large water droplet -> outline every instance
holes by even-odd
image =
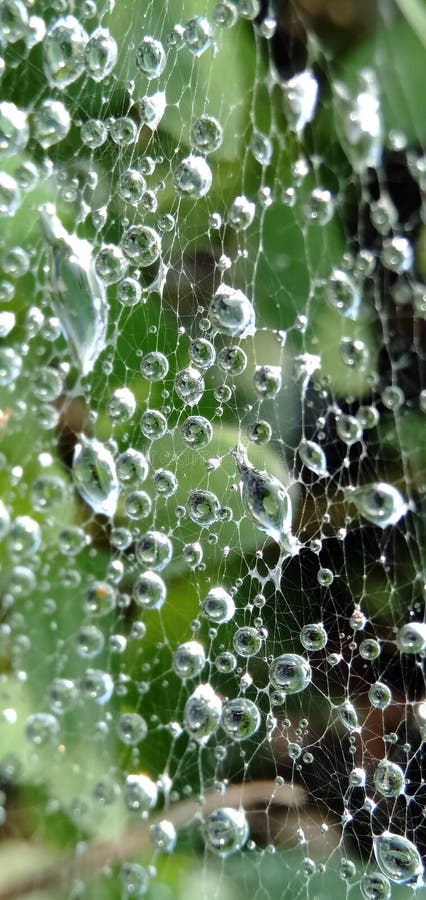
[[[284,654],[274,659],[270,666],[269,673],[270,680],[273,686],[280,691],[290,694],[298,693],[306,689],[310,683],[312,678],[311,668],[307,660],[303,657],[297,654]]]
[[[412,654],[422,653],[426,651],[426,623],[418,622],[413,621],[402,626],[397,633],[396,642],[397,646],[401,653]]]
[[[63,88],[75,81],[82,73],[85,67],[85,50],[88,39],[88,35],[79,22],[74,16],[69,15],[58,19],[47,32],[43,42],[43,65],[47,80],[54,87]]]
[[[81,496],[94,512],[112,517],[116,510],[119,494],[119,485],[114,460],[110,452],[105,445],[95,439],[89,439],[83,436],[75,448],[73,460],[72,471],[75,486]]]
[[[373,843],[375,856],[378,864],[386,876],[393,882],[401,884],[408,883],[416,883],[423,870],[421,858],[416,846],[405,837],[385,831],[382,835],[375,837]]]
[[[257,470],[250,464],[244,447],[239,443],[234,452],[238,470],[242,481],[242,497],[249,514],[253,519],[259,529],[267,534],[278,543],[287,546],[291,525],[292,508],[290,498],[282,483],[276,478],[263,471]]]
[[[187,510],[192,521],[204,527],[206,527],[217,521],[220,508],[220,504],[216,495],[209,491],[194,490],[189,493],[187,504]]]
[[[364,485],[355,489],[354,491],[348,491],[347,498],[354,502],[360,514],[369,521],[382,528],[392,525],[398,522],[400,518],[406,514],[407,510],[407,506],[401,494],[396,488],[389,484],[383,482],[379,482],[368,485]]]
[[[166,57],[163,45],[157,40],[150,36],[145,36],[137,51],[136,58],[136,64],[146,76],[150,79],[156,78],[160,76],[164,70],[166,62]]]
[[[283,100],[284,110],[288,118],[289,126],[298,132],[303,131],[305,125],[313,120],[318,94],[318,83],[311,71],[306,70],[299,73],[284,84],[284,96]]]
[[[99,27],[91,35],[85,49],[85,60],[86,68],[90,76],[94,81],[99,82],[103,81],[111,72],[115,66],[117,59],[117,44],[108,29]]]
[[[362,897],[366,900],[390,900],[391,896],[391,887],[389,881],[386,876],[378,872],[371,873],[366,873],[362,876],[360,886]]]
[[[259,710],[254,702],[245,698],[239,698],[227,701],[223,704],[221,725],[226,734],[234,739],[240,741],[251,737],[259,728],[261,719]]]
[[[180,196],[187,197],[201,198],[206,195],[210,189],[212,182],[212,175],[211,170],[205,159],[200,156],[190,155],[182,160],[182,161],[175,171],[174,176],[174,183],[176,191]]]
[[[394,763],[389,760],[385,759],[378,764],[374,774],[374,783],[378,791],[385,797],[395,797],[404,792],[405,784],[404,774],[400,766]]]
[[[216,587],[211,589],[202,601],[201,606],[202,615],[217,624],[222,624],[231,620],[235,613],[235,604],[231,595],[224,589],[220,587]]]
[[[219,697],[209,684],[200,684],[190,696],[185,704],[184,715],[184,721],[185,727],[190,736],[204,742],[214,733],[220,722],[222,707],[222,703]]]
[[[247,841],[249,834],[249,828],[244,811],[226,807],[217,809],[207,817],[204,828],[206,847],[221,857],[225,858],[241,849]]]
[[[215,118],[207,116],[203,116],[192,124],[191,137],[193,143],[199,151],[206,153],[211,153],[220,147],[223,139],[223,131],[221,125]]]
[[[189,641],[178,646],[173,656],[173,667],[175,672],[183,679],[196,677],[202,670],[205,664],[206,660],[205,652],[203,647],[198,641]]]
[[[90,242],[67,233],[56,215],[55,207],[48,204],[41,209],[41,223],[44,236],[51,248],[50,270],[51,278],[52,304],[61,324],[62,329],[75,359],[84,376],[91,371],[100,353],[105,348],[108,312],[104,285],[97,276]]]

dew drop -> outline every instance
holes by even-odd
[[[420,854],[414,844],[405,837],[385,831],[382,835],[376,836],[373,841],[374,851],[377,863],[387,877],[392,881],[398,884],[411,883],[416,883],[423,870]]]
[[[250,464],[244,447],[239,443],[234,452],[235,459],[242,483],[242,497],[249,514],[259,529],[266,533],[278,543],[286,545],[291,527],[291,521],[292,511],[290,498],[282,483],[276,478],[265,472],[257,470]]]
[[[249,832],[249,827],[243,810],[224,807],[214,810],[207,818],[204,827],[204,832],[206,847],[222,858],[226,858],[242,848],[248,840]]]
[[[119,493],[119,484],[113,457],[105,445],[96,440],[82,437],[75,448],[72,467],[74,484],[80,495],[95,513],[102,514],[112,518],[116,510]]]
[[[306,689],[311,682],[312,676],[311,668],[307,660],[303,657],[297,654],[290,654],[284,654],[274,659],[270,666],[269,672],[269,676],[271,683],[276,689],[285,693],[292,694],[298,693]]]
[[[174,184],[176,192],[182,197],[187,197],[200,198],[206,195],[210,189],[212,182],[212,174],[209,166],[203,157],[194,155],[190,155],[182,160],[182,161],[176,169],[174,175]]]

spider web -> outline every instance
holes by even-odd
[[[1,308],[0,312],[2,616],[1,635],[3,896],[88,897],[244,897],[256,898],[405,897],[422,893],[424,843],[424,582],[424,234],[421,202],[425,184],[422,17],[420,2],[407,20],[388,0],[375,4],[221,2],[53,3],[3,0],[0,7],[2,58],[0,116]],[[13,866],[24,859],[30,875],[9,894]]]

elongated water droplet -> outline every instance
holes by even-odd
[[[49,203],[40,209],[43,234],[51,248],[51,272],[52,304],[61,324],[62,329],[75,359],[84,376],[91,371],[100,353],[105,348],[108,312],[104,285],[97,276],[92,255],[92,248],[90,243],[66,232],[56,214],[55,208]]]
[[[242,497],[249,514],[253,519],[259,529],[267,534],[278,543],[287,545],[291,526],[292,511],[290,498],[283,484],[274,476],[254,468],[249,461],[244,447],[239,443],[233,452],[242,482]]]
[[[382,528],[395,524],[407,513],[407,505],[399,491],[391,485],[383,482],[368,484],[355,489],[354,491],[348,492],[347,497],[354,502],[360,514],[369,521]]]
[[[111,517],[115,514],[119,495],[119,484],[114,461],[112,455],[105,445],[95,439],[82,438],[75,448],[72,470],[75,487],[81,496],[94,512]]]
[[[416,882],[423,871],[421,857],[415,845],[405,837],[385,831],[382,835],[375,837],[373,843],[375,856],[378,864],[386,876],[392,881],[400,884]]]

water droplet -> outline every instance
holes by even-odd
[[[157,40],[150,36],[145,36],[137,51],[136,58],[136,64],[146,76],[150,79],[156,78],[160,76],[164,70],[166,62],[166,56],[163,45]]]
[[[260,713],[254,702],[245,698],[238,698],[223,703],[221,725],[228,736],[239,741],[252,737],[258,731],[261,720]]]
[[[194,490],[190,492],[188,496],[187,507],[188,514],[192,521],[204,527],[206,527],[217,521],[220,508],[220,504],[216,495],[209,491]]]
[[[190,736],[204,742],[215,732],[220,722],[222,707],[222,703],[220,699],[209,684],[200,684],[190,696],[185,704],[184,715],[184,724],[186,729]]]
[[[74,16],[69,15],[59,19],[49,28],[43,41],[43,67],[47,80],[52,87],[64,88],[75,81],[83,73],[85,66],[85,50],[88,39],[88,35],[79,22]]]
[[[359,651],[362,658],[370,661],[375,659],[379,657],[380,653],[380,645],[376,640],[372,639],[367,639],[362,641],[359,647]]]
[[[262,639],[260,634],[255,628],[248,626],[243,626],[236,631],[233,638],[233,644],[235,652],[244,658],[248,658],[256,655],[260,650],[262,646]]]
[[[412,245],[407,238],[397,236],[383,240],[381,256],[381,260],[384,267],[389,270],[398,274],[408,271],[412,268],[414,261],[414,253]]]
[[[129,449],[120,454],[117,460],[116,466],[117,476],[120,482],[127,486],[136,486],[141,483],[146,479],[148,472],[148,462],[144,454],[130,447]]]
[[[216,352],[214,346],[209,340],[202,338],[197,338],[192,343],[190,347],[190,356],[195,365],[202,369],[206,369],[213,365],[216,356]]]
[[[349,446],[362,440],[362,429],[357,419],[353,416],[345,414],[340,414],[337,419],[336,424],[336,430],[338,435],[343,442]]]
[[[56,678],[51,683],[48,694],[50,708],[55,715],[62,715],[75,707],[78,700],[78,693],[75,685],[73,681],[68,679]]]
[[[111,698],[114,688],[114,684],[110,675],[102,670],[92,669],[88,669],[81,678],[79,684],[80,691],[83,696],[94,701],[100,705],[106,704]]]
[[[426,649],[426,623],[418,622],[411,622],[402,626],[397,633],[396,642],[397,646],[401,653],[410,654],[424,653]]]
[[[19,208],[21,204],[21,192],[17,183],[16,180],[7,173],[2,171],[0,174],[0,216],[12,217]]]
[[[0,347],[0,386],[6,386],[12,384],[17,379],[21,372],[22,368],[22,359],[15,350],[10,347]]]
[[[233,0],[222,0],[215,6],[214,13],[214,19],[216,24],[224,28],[230,28],[236,23],[238,16],[237,9]]]
[[[381,682],[376,682],[371,685],[368,695],[370,702],[374,708],[385,709],[392,703],[392,695],[388,686]]]
[[[325,454],[322,448],[316,443],[311,441],[303,440],[299,446],[298,451],[302,462],[308,469],[321,477],[327,476],[327,466]]]
[[[202,375],[195,367],[189,367],[178,372],[175,377],[174,388],[177,395],[185,404],[191,406],[197,404],[202,398],[205,387],[205,383]]]
[[[228,651],[223,651],[217,655],[214,661],[215,668],[220,672],[226,674],[235,671],[237,664],[237,660],[234,654]]]
[[[126,862],[121,866],[120,873],[120,877],[123,893],[123,900],[128,900],[129,897],[139,900],[145,896],[149,887],[149,883],[150,879],[147,871],[144,867],[136,863]]]
[[[124,502],[124,509],[127,516],[133,520],[138,520],[147,517],[150,513],[152,509],[152,502],[150,496],[144,491],[134,491],[126,496]]]
[[[185,544],[183,550],[183,557],[188,566],[193,569],[200,565],[202,561],[203,557],[203,550],[201,544],[198,542],[192,542],[194,543]]]
[[[138,129],[134,120],[127,116],[120,116],[114,119],[110,119],[108,123],[109,129],[109,134],[114,143],[122,147],[126,147],[130,146],[136,142]]]
[[[350,786],[355,787],[364,787],[366,783],[366,771],[362,768],[357,767],[353,769],[350,773],[349,778],[349,782]]]
[[[153,479],[155,489],[160,496],[168,498],[174,495],[178,489],[178,481],[173,472],[165,469],[159,469],[155,471]]]
[[[125,713],[119,716],[117,724],[117,734],[122,743],[128,746],[136,746],[146,737],[148,730],[145,720],[138,713]]]
[[[84,609],[90,616],[97,617],[101,617],[106,615],[116,608],[116,595],[115,590],[109,583],[102,581],[96,581],[88,587],[85,593],[84,600]]]
[[[377,790],[385,797],[395,797],[404,792],[405,784],[404,774],[400,766],[386,759],[379,762],[374,774],[374,783]]]
[[[269,673],[271,684],[280,691],[290,694],[298,693],[306,689],[311,682],[312,674],[310,666],[307,660],[303,657],[297,654],[284,654],[274,659],[270,666]]]
[[[123,173],[119,181],[118,188],[118,193],[121,199],[136,206],[140,201],[146,189],[146,180],[140,171],[133,169],[129,169]]]
[[[23,515],[17,517],[10,526],[8,534],[8,544],[9,552],[13,558],[18,558],[35,554],[41,546],[41,530],[38,523],[28,515]]]
[[[246,337],[255,333],[255,316],[254,309],[250,301],[242,291],[222,284],[215,293],[209,309],[209,317],[213,327],[223,334],[235,337]]]
[[[250,441],[256,444],[261,444],[268,443],[272,436],[272,429],[268,422],[264,420],[260,420],[248,426],[247,431],[247,436]]]
[[[36,746],[43,746],[48,744],[57,743],[59,739],[60,729],[58,721],[53,714],[45,713],[35,713],[28,717],[26,723],[26,734],[29,741]]]
[[[86,69],[91,78],[96,82],[100,82],[107,78],[114,68],[117,60],[117,44],[108,29],[99,27],[92,34],[89,39],[85,49],[85,63]]]
[[[14,103],[4,101],[0,103],[0,156],[5,157],[18,155],[25,148],[29,138],[29,130],[27,116],[25,112],[17,107]]]
[[[82,658],[95,658],[103,649],[105,641],[102,631],[94,625],[87,625],[81,627],[77,633],[76,638],[76,646],[77,654]]]
[[[383,834],[374,838],[373,844],[376,861],[386,876],[392,881],[398,884],[411,883],[416,883],[423,870],[421,858],[416,846],[405,837],[385,831]]]
[[[167,420],[163,413],[154,409],[148,409],[143,414],[140,421],[140,428],[143,436],[152,441],[161,439],[167,433]]]
[[[202,116],[193,123],[191,131],[191,139],[197,150],[206,153],[211,153],[218,149],[221,145],[223,138],[223,131],[221,125],[215,118],[207,116]]]
[[[112,517],[116,510],[119,494],[119,485],[114,460],[110,452],[105,445],[96,440],[83,437],[75,448],[72,467],[74,484],[80,495],[95,513],[101,514]]]
[[[211,45],[213,37],[212,29],[208,19],[203,16],[195,16],[185,24],[183,37],[186,46],[195,57],[200,57],[208,48]]]
[[[0,7],[0,37],[5,44],[10,43],[14,43],[25,37],[28,26],[28,13],[23,3],[18,0],[4,0]]]
[[[190,155],[182,160],[180,164],[176,169],[174,175],[174,185],[177,193],[183,197],[187,196],[189,197],[200,198],[206,195],[210,189],[212,182],[212,174],[209,166],[203,157],[194,155]]]
[[[291,526],[292,511],[290,498],[282,483],[276,478],[263,471],[256,470],[250,463],[244,447],[239,443],[234,452],[238,470],[242,481],[242,497],[248,512],[259,529],[266,533],[278,543],[287,544]]]
[[[151,839],[156,849],[164,853],[172,853],[176,845],[177,839],[176,829],[171,821],[165,819],[160,822],[153,824],[150,829]]]
[[[249,200],[244,194],[235,198],[228,211],[227,217],[227,221],[236,231],[246,230],[253,221],[255,214],[255,204]]]
[[[68,234],[57,217],[55,209],[52,205],[48,204],[40,210],[43,234],[51,249],[50,268],[52,302],[55,312],[59,318],[63,332],[84,376],[92,370],[100,352],[105,348],[108,311],[105,290],[95,271],[91,244],[87,241]]]
[[[255,367],[253,378],[253,383],[256,391],[259,396],[266,399],[270,399],[276,397],[282,386],[282,381],[281,368],[277,366],[262,365]]]
[[[137,561],[141,564],[157,571],[161,571],[168,565],[172,558],[173,554],[173,548],[170,540],[164,533],[157,531],[148,531],[140,538],[135,542],[135,554]]]
[[[352,368],[361,371],[366,367],[369,355],[368,348],[364,342],[360,340],[355,340],[351,338],[343,337],[340,342],[340,354],[343,362],[348,368]]]
[[[348,701],[337,707],[336,708],[337,716],[346,729],[351,732],[355,732],[360,731],[357,713],[352,703]]]
[[[179,645],[173,655],[173,668],[177,675],[183,679],[195,677],[200,674],[206,662],[206,658],[203,646],[199,643],[195,641],[191,641]]]
[[[235,613],[235,604],[233,599],[229,593],[221,587],[217,587],[210,590],[206,596],[202,601],[201,606],[202,615],[217,624],[222,624],[231,620]]]
[[[273,147],[272,142],[268,136],[258,131],[254,131],[249,144],[250,150],[254,157],[261,165],[266,166],[270,163],[273,153]]]
[[[151,95],[145,95],[139,103],[139,114],[141,123],[148,126],[153,131],[157,129],[164,115],[166,108],[166,96],[164,91],[159,91]]]
[[[249,834],[249,828],[243,809],[224,808],[215,809],[207,818],[204,827],[204,831],[206,847],[218,855],[222,858],[226,858],[240,849],[246,844]]]
[[[390,900],[391,896],[391,886],[386,876],[378,872],[374,872],[372,873],[364,873],[361,879],[360,887],[362,896],[365,900]]]
[[[89,119],[81,125],[80,134],[82,142],[92,149],[95,149],[103,145],[107,139],[108,135],[107,127],[103,121],[96,119]]]
[[[318,651],[323,649],[326,645],[328,638],[327,632],[326,631],[322,624],[310,624],[303,626],[303,627],[300,633],[300,642],[305,649],[309,651]]]
[[[228,347],[224,347],[218,354],[217,360],[219,368],[226,374],[233,376],[237,376],[243,373],[247,366],[247,355],[240,347],[234,346],[230,346]]]
[[[141,774],[130,774],[126,777],[125,788],[125,794],[127,807],[132,811],[141,812],[145,812],[155,807],[158,797],[158,790],[156,785],[147,775]]]
[[[146,267],[152,265],[159,258],[161,251],[161,240],[159,234],[152,228],[146,226],[136,225],[126,231],[121,241],[121,248],[124,254],[135,266]]]
[[[360,514],[366,519],[375,525],[385,528],[398,522],[407,512],[407,506],[401,494],[396,488],[389,484],[382,482],[360,486],[352,491],[348,491],[347,498],[354,502]]]
[[[290,128],[300,133],[304,128],[314,117],[318,94],[318,83],[311,71],[305,70],[296,75],[284,84],[283,104]]]
[[[161,609],[166,599],[166,586],[162,578],[154,571],[147,571],[138,576],[134,586],[133,595],[133,599],[137,605],[148,610]],[[156,568],[162,568],[165,566],[161,565]]]
[[[329,278],[326,285],[326,299],[330,307],[338,312],[345,317],[354,320],[358,318],[361,297],[358,289],[348,274],[340,269],[334,269]]]

